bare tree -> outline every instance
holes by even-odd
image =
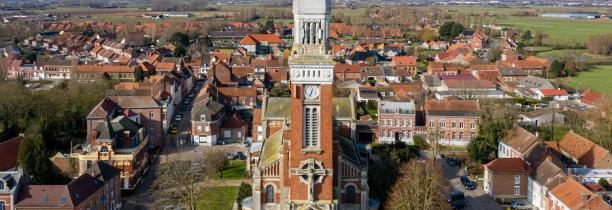
[[[197,184],[205,181],[206,179],[204,175],[205,171],[202,167],[198,167],[194,161],[188,160],[174,160],[160,165],[157,173],[157,177],[151,189],[154,197],[160,200],[171,198],[178,198],[181,204],[191,210],[195,210],[197,197],[199,191],[197,185]]]
[[[206,153],[204,159],[205,157],[206,165],[205,165],[207,173],[210,175],[217,174],[221,179],[223,176],[223,170],[227,164],[227,161],[225,155],[222,151],[215,151],[207,153]]]
[[[392,190],[386,205],[386,209],[404,210],[421,209],[429,209],[434,210],[449,209],[449,207],[445,200],[444,189],[446,185],[437,167],[427,163],[420,163],[416,161],[412,161],[402,167],[399,177]]]

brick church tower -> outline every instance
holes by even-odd
[[[331,0],[293,0],[294,22],[294,41],[291,55],[289,59],[291,97],[287,100],[289,104],[280,109],[289,109],[289,113],[279,129],[266,135],[259,161],[253,173],[253,210],[335,210],[339,209],[358,210],[366,210],[368,197],[367,174],[367,164],[351,139],[338,135],[335,114],[342,108],[334,102],[342,100],[334,97],[334,77],[333,70],[335,63],[328,51],[328,36],[331,7]],[[264,117],[269,116],[273,106],[279,104],[272,104],[263,108]],[[284,101],[279,98],[274,101]],[[345,100],[352,104],[352,100]]]

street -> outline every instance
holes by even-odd
[[[467,190],[463,185],[460,180],[460,176],[465,176],[465,171],[461,167],[457,166],[451,166],[447,164],[445,159],[437,158],[437,163],[441,168],[445,177],[448,179],[450,184],[451,184],[452,190],[456,190],[461,191],[464,193],[467,200],[467,205],[465,209],[470,210],[490,210],[501,209],[503,208],[486,193],[483,188],[482,181],[477,181],[477,189],[473,190]]]
[[[178,133],[173,135],[169,131],[166,135],[163,144],[162,152],[156,156],[155,160],[151,165],[147,173],[142,178],[140,182],[131,195],[124,195],[122,209],[128,210],[141,209],[159,209],[152,206],[156,204],[154,199],[151,195],[150,190],[156,178],[157,169],[160,163],[163,163],[173,159],[188,159],[193,160],[201,158],[208,152],[219,151],[226,153],[235,153],[239,151],[244,152],[247,150],[241,144],[221,145],[210,147],[203,147],[192,144],[191,137],[191,111],[195,97],[198,93],[199,89],[193,88],[194,97],[190,98],[186,96],[183,99],[176,107],[175,115],[171,117],[173,124],[177,124]],[[229,183],[221,183],[215,182],[212,184],[222,186],[229,185],[233,186],[238,185],[243,181],[237,180]],[[173,122],[177,114],[182,114],[182,118],[180,122]],[[187,106],[186,111],[180,111],[180,106]],[[195,83],[201,87],[203,83],[200,81]],[[183,103],[186,99],[190,102],[186,105]]]

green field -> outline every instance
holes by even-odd
[[[570,78],[566,84],[572,87],[580,89],[586,89],[588,88],[612,96],[612,81],[611,83],[612,75],[612,65],[608,65],[606,66],[599,66],[587,72],[583,72],[579,73],[577,77]]]
[[[612,56],[605,56],[589,54],[586,50],[573,50],[570,49],[566,50],[553,50],[537,53],[537,56],[549,59],[550,60],[565,60],[569,58],[579,61],[589,63],[593,63],[608,62],[612,61]]]
[[[212,187],[204,188],[200,194],[197,201],[196,209],[217,210],[227,210],[232,209],[233,204],[237,195],[239,188],[233,186],[227,187]]]
[[[534,32],[542,31],[548,34],[549,40],[552,44],[557,43],[584,43],[589,36],[612,33],[612,21],[607,20],[592,20],[580,19],[582,20],[564,19],[541,18],[535,17],[511,17],[504,19],[499,19],[498,24],[513,26],[525,30],[530,30]]]

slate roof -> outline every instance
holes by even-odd
[[[107,182],[120,175],[121,171],[118,169],[104,162],[100,161],[96,161],[87,169],[87,173],[88,173],[95,178],[103,182]]]
[[[530,175],[541,185],[544,185],[551,181],[553,177],[560,176],[564,176],[563,168],[553,161],[551,156],[550,160],[549,158],[548,158],[543,161],[536,167],[532,170]]]
[[[208,120],[217,120],[211,118],[217,115],[223,110],[225,106],[224,105],[219,103],[212,100],[205,100],[194,104],[191,112],[192,114],[192,121],[199,121],[201,120],[201,116],[204,115],[207,121]]]
[[[0,143],[0,172],[9,170],[13,168],[17,165],[18,154],[21,144],[24,140],[24,136],[20,135],[20,136],[14,138]]]
[[[121,115],[111,120],[106,119],[98,124],[96,127],[97,135],[97,139],[102,140],[108,140],[112,141],[117,139],[120,136],[124,135],[124,131],[129,130],[130,132],[130,137],[133,137],[139,134],[138,130],[143,126],[131,120],[122,115]],[[118,147],[124,146],[122,147],[130,147],[134,145],[120,145],[124,142],[122,141],[117,142]]]
[[[44,208],[75,207],[97,192],[97,190],[104,187],[104,183],[88,174],[84,174],[66,185],[29,185],[24,187],[20,193],[19,200],[16,206],[20,208]]]

